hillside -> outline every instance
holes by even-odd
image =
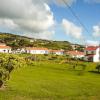
[[[25,46],[30,47],[28,46],[33,47],[33,46],[36,47],[45,47],[51,49],[59,49],[70,50],[74,49],[72,47],[72,43],[71,43],[67,41],[57,41],[47,40],[39,39],[31,38],[23,36],[13,34],[9,33],[0,33],[0,41],[1,43],[5,43],[9,46],[14,47],[12,48],[16,48],[27,47]],[[81,45],[77,45],[78,49],[82,47]]]

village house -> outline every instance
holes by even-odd
[[[53,50],[46,48],[33,47],[29,47],[21,48],[22,49],[19,48],[15,50],[12,50],[12,48],[3,43],[0,43],[0,52],[3,53],[11,53],[15,54],[20,53],[24,53],[37,54],[50,54],[59,55],[63,55],[64,54],[64,50]]]
[[[64,54],[64,50],[50,50],[50,54],[61,55],[63,55]]]
[[[84,51],[85,55],[84,61],[85,60],[86,61],[99,62],[100,60],[100,47],[98,46],[89,46],[87,47],[86,47]]]
[[[27,47],[26,49],[26,53],[35,54],[49,54],[49,49],[45,48],[41,48],[33,47]]]
[[[0,43],[0,53],[11,53],[11,47],[10,47],[3,43]]]
[[[25,48],[19,48],[15,50],[12,50],[13,55],[14,54],[17,54],[26,53],[26,52]]]
[[[72,57],[73,58],[83,58],[85,56],[84,53],[85,52],[81,52],[79,51],[76,50],[72,51],[68,51],[67,54],[68,55]]]
[[[80,47],[80,45],[76,44],[71,44],[72,49],[75,50],[75,49]]]

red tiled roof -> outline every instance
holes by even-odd
[[[85,50],[91,51],[94,50],[95,50],[100,47],[96,46],[87,46],[89,47],[85,48]]]
[[[84,52],[76,51],[68,51],[67,54],[74,55],[84,55]]]
[[[49,50],[47,48],[43,48],[31,47],[27,47],[26,50]]]
[[[63,52],[65,50],[50,50],[50,52]]]

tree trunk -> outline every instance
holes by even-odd
[[[2,87],[3,83],[2,79],[1,81],[0,79],[0,89]]]

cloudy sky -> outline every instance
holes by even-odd
[[[86,43],[84,42],[92,43],[96,44],[100,37],[100,0],[0,0],[0,31],[3,32],[9,32],[17,34],[19,34],[31,37],[46,39],[59,40],[67,40],[76,43]],[[77,20],[77,18],[72,14],[71,9],[73,11],[76,16],[77,16],[79,20]],[[81,22],[84,26],[83,27],[80,23],[81,20]],[[65,3],[68,5],[67,7],[65,4]],[[85,29],[84,27],[85,25]]]

